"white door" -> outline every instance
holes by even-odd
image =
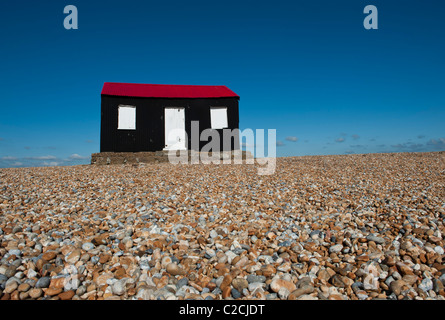
[[[165,108],[165,146],[164,150],[186,150],[185,127],[185,113],[184,108]]]

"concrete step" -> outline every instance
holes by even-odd
[[[127,164],[156,163],[170,162],[168,157],[169,151],[157,151],[155,152],[109,152],[93,153],[91,157],[91,164],[96,165]],[[242,160],[253,159],[252,154],[248,151],[235,150],[233,151],[214,152],[213,156],[222,160],[235,159],[235,157],[241,157]],[[191,160],[192,155],[192,151],[188,150],[188,160]],[[206,154],[206,156],[212,156],[212,152]],[[198,152],[199,157],[204,153]],[[179,157],[179,150],[177,154]]]

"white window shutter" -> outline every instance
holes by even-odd
[[[128,106],[120,105],[118,108],[118,129],[121,130],[135,130],[136,128],[136,107],[134,106]]]
[[[210,111],[211,119],[211,128],[214,129],[219,129],[228,128],[228,124],[227,109],[226,107],[211,107]]]

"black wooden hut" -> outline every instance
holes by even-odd
[[[215,130],[219,132],[221,151],[239,150],[239,139],[233,137],[229,146],[222,141],[224,129],[239,129],[239,112],[238,108],[239,96],[225,86],[172,85],[113,83],[104,83],[101,95],[101,119],[100,152],[136,152],[187,149],[196,148],[191,142],[192,136],[191,125],[192,121],[199,121],[199,135],[205,129]],[[209,141],[200,141],[198,152]],[[187,134],[181,134],[181,130]]]

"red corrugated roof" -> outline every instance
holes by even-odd
[[[192,85],[171,85],[149,84],[114,83],[106,82],[103,87],[102,92],[103,95],[121,96],[140,97],[163,98],[211,98],[234,97],[239,98],[239,96],[231,90],[225,86]]]

